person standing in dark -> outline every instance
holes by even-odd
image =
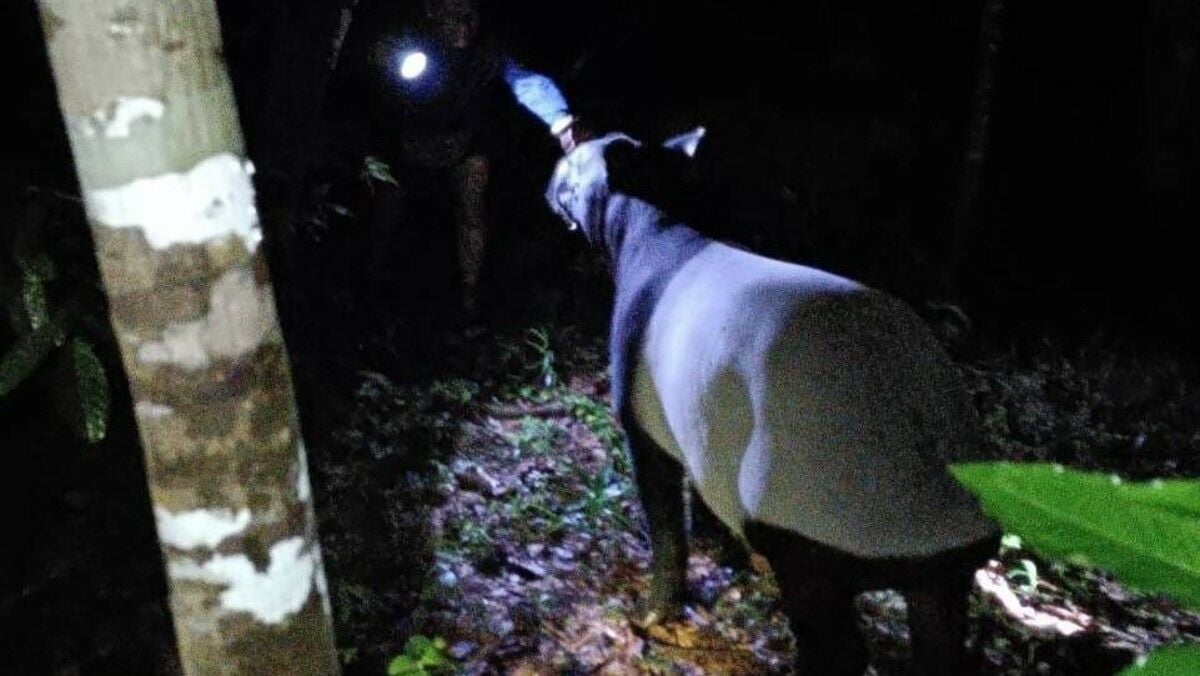
[[[506,91],[546,126],[565,152],[573,148],[581,132],[558,86],[548,77],[525,69],[481,30],[477,0],[426,0],[422,3],[379,0],[359,11],[339,69],[342,88],[338,89],[335,125],[352,128],[357,142],[340,135],[338,142],[384,159],[400,177],[399,185],[387,187],[376,195],[371,225],[375,242],[389,241],[405,212],[405,174],[423,173],[448,187],[452,203],[462,307],[467,318],[476,315],[479,277],[487,241],[485,198],[489,177],[489,135],[498,132],[490,125]],[[372,246],[371,268],[390,266],[387,246]],[[405,6],[419,8],[420,16],[403,16]]]

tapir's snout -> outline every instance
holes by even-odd
[[[571,230],[582,229],[590,237],[588,217],[598,208],[598,201],[607,194],[608,176],[604,158],[605,147],[618,140],[633,140],[621,134],[610,134],[603,137],[579,144],[558,161],[553,172],[545,193],[547,203],[551,210],[568,224]]]

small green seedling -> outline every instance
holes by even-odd
[[[409,637],[402,654],[392,659],[387,668],[387,676],[429,676],[454,673],[454,665],[447,651],[448,645],[445,639],[439,637],[431,638],[420,635]]]

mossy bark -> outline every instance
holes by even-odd
[[[261,248],[251,180],[231,87],[225,69],[214,0],[39,0],[47,43],[115,329],[134,400],[160,542],[170,584],[171,604],[182,662],[188,674],[324,674],[338,671],[302,441],[299,435],[288,363],[278,328],[270,280]]]

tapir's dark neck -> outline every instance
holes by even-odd
[[[604,241],[612,260],[614,279],[618,294],[630,292],[650,279],[670,275],[711,241],[682,223],[672,222],[666,214],[647,202],[620,194],[610,196],[606,207]]]
[[[632,422],[627,417],[628,385],[636,352],[646,325],[667,283],[684,264],[712,242],[682,223],[673,223],[662,211],[643,201],[618,194],[610,197],[606,206],[604,242],[611,256],[616,290],[610,340],[613,402],[624,425]]]

